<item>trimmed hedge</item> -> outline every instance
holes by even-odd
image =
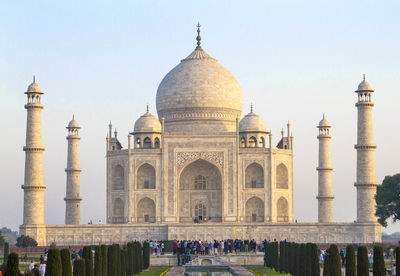
[[[328,276],[332,275],[330,273],[330,258],[329,249],[327,249],[325,253],[324,261],[323,272],[323,276]]]
[[[102,274],[103,276],[107,276],[108,275],[107,272],[108,265],[107,262],[108,261],[107,254],[107,246],[103,244],[104,245],[101,245],[102,264]]]
[[[386,274],[385,269],[385,265],[383,253],[383,248],[380,246],[375,246],[373,252],[373,275],[376,276],[385,276]]]
[[[355,250],[353,245],[348,245],[346,248],[346,262],[345,275],[348,276],[356,276],[356,265],[355,254]]]
[[[339,253],[338,247],[334,244],[332,244],[329,249],[329,253],[330,255],[329,259],[330,265],[330,275],[333,276],[342,276],[341,269],[341,259]]]
[[[7,270],[7,276],[19,276],[19,258],[18,254],[14,253],[12,253],[8,255],[7,260],[7,267],[6,272]]]
[[[396,275],[400,275],[400,247],[396,247],[396,252],[395,250],[396,256]]]
[[[101,246],[96,246],[95,250],[94,265],[94,275],[97,276],[103,276],[102,267],[103,269],[102,254],[102,250]],[[106,276],[105,274],[104,276]]]
[[[45,275],[46,276],[62,275],[62,268],[60,252],[57,248],[50,248],[48,252],[48,256],[47,261]]]
[[[366,247],[365,246],[361,246],[358,248],[357,259],[357,276],[369,276],[369,269],[368,252]]]
[[[61,261],[62,271],[62,276],[72,276],[71,256],[69,251],[70,250],[65,248],[60,250]]]
[[[86,246],[83,248],[82,257],[84,260],[85,258],[85,266],[86,276],[94,276],[93,258],[93,254],[92,250],[90,246]]]
[[[147,240],[143,245],[143,270],[148,269],[150,265],[150,250],[149,243]]]
[[[85,267],[86,269],[85,260],[81,258],[79,259],[77,259],[74,261],[73,276],[86,276],[86,272]]]
[[[319,251],[317,246],[315,243],[311,243],[310,246],[309,250],[310,264],[310,275],[313,276],[320,276],[320,272],[319,257],[318,253]]]

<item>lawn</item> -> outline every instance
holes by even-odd
[[[278,272],[275,272],[275,270],[269,268],[263,267],[247,267],[248,270],[252,273],[256,275],[260,275],[261,276],[265,275],[269,276],[278,275],[291,275],[289,274],[282,274]]]
[[[151,267],[147,270],[143,271],[141,275],[144,276],[158,276],[168,268],[166,267]]]

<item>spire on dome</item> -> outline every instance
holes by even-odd
[[[197,28],[197,32],[198,34],[196,38],[197,42],[197,48],[195,49],[200,48],[201,48],[201,43],[200,28],[201,26],[199,22],[198,21]]]
[[[35,75],[33,75],[33,83],[36,83],[35,79]]]
[[[147,103],[146,108],[147,114],[149,111],[149,105]]]
[[[365,74],[363,74],[363,81],[365,81]]]
[[[253,111],[253,104],[251,102],[251,114]]]

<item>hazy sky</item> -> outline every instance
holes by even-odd
[[[400,1],[134,1],[0,1],[0,115],[1,120],[0,157],[0,225],[17,229],[22,222],[24,161],[25,131],[26,127],[25,92],[34,74],[44,93],[42,100],[46,108],[42,111],[44,152],[45,216],[46,224],[63,224],[65,214],[65,174],[67,146],[65,127],[74,113],[81,126],[81,169],[82,222],[105,220],[106,187],[105,182],[105,138],[109,121],[117,128],[122,144],[126,147],[128,131],[132,131],[135,120],[144,113],[148,102],[152,113],[156,115],[155,100],[157,87],[164,76],[195,48],[196,22],[202,23],[202,47],[233,73],[242,87],[244,99],[243,116],[249,111],[251,101],[273,134],[273,143],[277,144],[281,129],[289,119],[294,133],[295,171],[295,217],[300,222],[317,221],[317,167],[318,148],[316,126],[324,112],[332,127],[331,149],[333,172],[334,213],[336,221],[353,221],[356,217],[356,191],[354,186],[356,167],[356,109],[354,105],[357,98],[354,92],[364,73],[375,91],[373,98],[375,105],[373,111],[376,152],[376,181],[381,182],[385,176],[399,173],[399,150],[400,54]],[[382,230],[388,232],[400,231],[400,223]]]

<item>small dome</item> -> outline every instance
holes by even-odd
[[[160,133],[161,131],[161,124],[159,120],[153,115],[148,111],[138,119],[135,123],[134,127],[134,131],[135,133],[144,132],[156,132]]]
[[[370,84],[365,80],[365,73],[363,76],[363,80],[358,86],[357,92],[358,91],[372,91]]]
[[[33,78],[33,82],[28,86],[27,91],[28,92],[42,92],[40,86],[36,83],[35,78],[34,76]]]
[[[243,119],[242,118],[239,124],[239,132],[266,132],[266,127],[264,122],[260,116],[251,111],[252,112],[248,113]]]
[[[69,128],[80,128],[78,123],[74,118],[69,122],[68,127]]]
[[[323,118],[319,123],[319,127],[330,127],[329,122],[325,119],[324,115]]]

